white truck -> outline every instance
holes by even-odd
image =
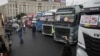
[[[92,7],[88,8],[84,8],[81,14],[80,25],[79,24],[78,38],[78,45],[79,47],[77,51],[81,53],[83,52],[85,54],[81,54],[81,55],[86,56],[100,56],[100,52],[99,54],[100,50],[100,7]],[[78,53],[76,54],[79,56],[81,56],[77,54],[80,54]]]
[[[82,11],[80,15],[81,15],[80,20],[79,28],[78,33],[78,46],[76,56],[100,56],[100,52],[99,54],[100,50],[100,29],[99,31],[100,27],[100,0],[94,0],[96,1],[92,0],[91,1],[84,4],[83,5],[84,9],[82,9]]]

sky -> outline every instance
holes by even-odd
[[[86,2],[90,1],[92,0],[66,0],[66,5],[71,5],[78,4],[82,4]]]
[[[0,6],[1,6],[8,3],[8,0],[0,0]]]
[[[100,0],[66,0],[66,6],[70,6],[70,5],[79,5],[79,4],[83,4],[86,7],[86,6],[89,7],[90,6],[96,5],[96,6],[99,5],[100,6]],[[98,4],[94,4],[94,3],[98,3]],[[98,2],[99,2],[99,3]]]

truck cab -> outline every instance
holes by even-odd
[[[54,32],[54,12],[51,12],[49,11],[44,13],[44,18],[45,16],[46,21],[43,22],[42,27],[42,34],[46,35],[53,36]]]
[[[100,56],[100,7],[90,7],[82,9],[80,20],[79,28],[78,33],[78,45],[77,52],[77,56],[83,55],[84,56]]]
[[[67,36],[69,43],[72,44],[76,43],[77,41],[78,33],[77,35],[78,31],[78,28],[79,18],[78,14],[79,16],[79,13],[81,10],[80,6],[68,6],[70,7],[60,8],[59,8],[55,14],[55,18],[54,27],[55,32],[54,35],[54,40],[59,42],[66,43],[67,42],[63,37],[63,36]]]

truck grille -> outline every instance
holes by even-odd
[[[70,29],[64,28],[55,28],[55,35],[57,39],[65,39],[63,38],[61,37],[63,36],[67,36],[69,39]]]
[[[100,39],[94,38],[84,33],[83,34],[85,43],[87,54],[90,56],[100,56]]]
[[[52,26],[43,26],[43,31],[44,33],[51,34],[52,28]]]

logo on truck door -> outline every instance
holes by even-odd
[[[94,33],[94,37],[100,37],[100,34],[96,33]]]

